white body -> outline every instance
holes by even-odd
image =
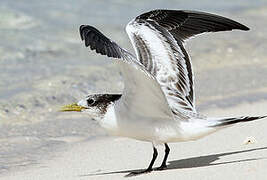
[[[161,119],[155,119],[135,117],[129,118],[128,116],[124,117],[121,117],[120,113],[116,112],[116,110],[118,107],[117,103],[109,105],[107,112],[104,117],[100,122],[100,125],[105,128],[108,133],[112,135],[132,138],[143,141],[147,141],[152,142],[155,144],[159,144],[169,142],[177,142],[195,140],[205,136],[216,131],[216,128],[208,127],[208,120],[198,119],[192,119],[188,121],[171,120]]]
[[[149,141],[157,144],[169,142],[175,142],[193,140],[198,139],[215,131],[217,129],[207,126],[211,125],[210,121],[206,119],[200,119],[195,113],[195,117],[187,118],[182,119],[182,118],[173,114],[170,108],[166,98],[157,80],[152,76],[146,75],[143,71],[138,68],[138,63],[134,62],[134,65],[120,61],[116,61],[117,65],[120,67],[123,74],[125,88],[124,89],[122,97],[114,103],[110,104],[104,117],[100,122],[100,125],[106,129],[111,135],[122,136],[144,141]]]

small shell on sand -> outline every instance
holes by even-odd
[[[257,142],[255,138],[253,137],[247,137],[244,141],[243,143],[244,145],[253,144]]]

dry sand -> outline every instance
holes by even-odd
[[[266,169],[267,167],[267,133],[266,129],[267,125],[267,119],[241,124],[220,131],[197,141],[170,144],[171,151],[168,161],[169,165],[167,170],[154,172],[147,174],[131,177],[131,179],[210,179],[249,179],[266,179],[267,175]],[[152,154],[151,144],[124,138],[107,137],[94,140],[76,143],[62,153],[58,153],[51,159],[43,161],[26,169],[10,173],[0,177],[0,179],[11,180],[64,180],[111,179],[126,179],[123,177],[133,170],[139,170],[146,167],[150,161]],[[204,113],[210,115],[253,114],[264,114],[267,106],[267,102],[261,102],[257,103],[240,105],[234,108],[220,109],[212,108]],[[163,147],[159,147],[160,156],[155,165],[159,166],[164,152]],[[245,143],[250,138],[251,143]]]

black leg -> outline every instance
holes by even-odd
[[[163,144],[165,145],[165,153],[163,161],[160,167],[156,168],[156,170],[163,170],[167,168],[166,161],[167,163],[167,159],[170,151],[169,145],[168,147],[167,143]]]
[[[158,155],[157,149],[153,146],[153,156],[148,168],[144,171],[148,171],[148,172],[152,171],[152,168],[155,161]]]
[[[126,175],[126,177],[135,176],[140,174],[147,173],[151,172],[153,170],[152,168],[155,161],[158,155],[157,149],[153,146],[153,156],[151,161],[147,169],[143,171],[135,172],[131,172],[130,174]]]

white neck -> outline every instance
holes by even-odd
[[[109,132],[107,133],[113,134],[111,135],[116,135],[117,128],[118,128],[117,124],[117,120],[114,107],[114,103],[110,103],[112,104],[108,105],[107,110],[104,116],[100,121],[100,125],[105,129]]]

